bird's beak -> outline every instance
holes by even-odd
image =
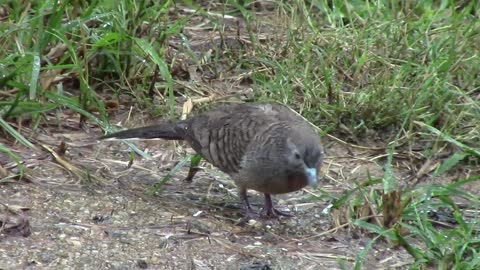
[[[312,187],[316,187],[318,183],[317,176],[317,172],[316,168],[306,168],[306,173],[308,185],[311,185]]]

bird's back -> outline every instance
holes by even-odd
[[[286,126],[291,130],[293,129],[303,131],[308,134],[314,134],[313,130],[305,120],[287,107],[283,105],[275,103],[243,103],[241,104],[221,104],[211,110],[188,119],[177,124],[178,132],[183,134],[184,138],[192,147],[197,152],[201,154],[205,159],[224,172],[228,174],[234,174],[239,172],[242,159],[246,151],[256,146],[250,144],[256,135],[264,133],[274,126],[280,124]]]

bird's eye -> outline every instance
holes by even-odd
[[[301,159],[301,157],[299,153],[295,153],[295,159]]]

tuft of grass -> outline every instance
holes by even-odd
[[[479,24],[478,18],[470,14],[478,11],[478,5],[473,3],[461,9],[456,9],[453,1],[438,7],[432,3],[391,7],[387,1],[378,1],[375,5],[367,2],[351,4],[344,1],[331,1],[330,5],[296,1],[282,4],[278,21],[272,23],[272,28],[284,28],[278,33],[286,33],[274,47],[264,47],[259,60],[269,69],[265,72],[276,74],[272,77],[257,73],[254,80],[260,98],[273,98],[292,104],[327,132],[333,132],[343,123],[352,133],[363,135],[368,129],[399,132],[422,137],[436,134],[416,134],[420,130],[414,122],[418,121],[439,128],[478,147],[478,118],[480,111],[476,94],[479,88],[477,76],[480,62],[477,48]],[[406,126],[399,130],[404,121]]]
[[[362,265],[375,242],[382,240],[388,240],[392,245],[404,248],[415,260],[411,267],[417,269],[428,266],[438,269],[477,269],[480,265],[478,258],[480,223],[480,201],[477,195],[464,191],[463,186],[469,183],[480,181],[480,177],[462,179],[457,182],[445,186],[432,184],[400,191],[387,193],[381,197],[382,190],[377,188],[378,180],[370,180],[338,199],[334,205],[333,209],[343,209],[342,213],[356,213],[356,215],[347,217],[352,226],[365,230],[375,236],[366,247],[358,256],[355,269],[361,269]],[[468,203],[460,205],[456,203],[458,198]],[[344,208],[355,208],[349,211]]]

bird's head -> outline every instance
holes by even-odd
[[[301,182],[306,182],[307,185],[316,186],[318,183],[318,175],[323,159],[323,151],[319,141],[316,139],[301,138],[294,140],[296,139],[287,139],[286,164],[285,168],[289,176],[292,180],[290,181]]]

